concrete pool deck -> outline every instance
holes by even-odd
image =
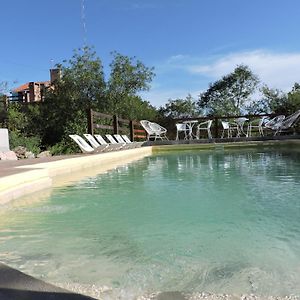
[[[67,156],[58,156],[46,158],[11,161],[0,161],[0,205],[24,196],[47,188],[51,188],[58,180],[63,181],[74,181],[89,175],[103,172],[152,154],[152,147],[141,147],[139,148],[96,154],[83,154]]]

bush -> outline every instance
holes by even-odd
[[[27,150],[32,152],[35,154],[37,154],[41,152],[40,146],[41,142],[40,138],[32,136],[33,137],[27,137],[23,135],[22,135],[17,131],[11,131],[9,132],[10,148],[13,149],[18,146],[22,146],[26,148]]]

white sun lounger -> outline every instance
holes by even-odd
[[[133,142],[129,139],[127,135],[121,135],[121,136],[126,143],[129,144],[133,144],[135,148],[140,147],[141,147],[141,145],[145,142]]]
[[[120,145],[117,143],[107,143],[101,135],[97,134],[94,135],[94,136],[101,145],[106,145],[109,147],[105,150],[109,151],[118,150],[120,149]]]
[[[77,135],[69,135],[69,137],[75,141],[82,151],[84,153],[96,153],[96,150],[84,140],[81,136]]]
[[[125,145],[123,147],[123,149],[130,149],[135,148],[135,145],[132,143],[128,143],[124,140],[122,136],[118,134],[114,134],[114,137],[119,144],[123,144],[125,143]]]
[[[124,141],[120,142],[119,142],[116,140],[115,140],[113,136],[109,134],[107,134],[105,135],[108,140],[111,144],[114,144],[119,145],[120,148],[118,149],[126,149],[126,143]]]
[[[89,142],[94,149],[98,151],[96,152],[101,152],[106,150],[109,146],[108,144],[103,144],[103,145],[98,143],[96,139],[94,138],[92,134],[84,134],[85,137]]]

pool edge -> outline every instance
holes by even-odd
[[[0,177],[0,205],[2,205],[27,195],[52,187],[55,180],[55,178],[81,172],[88,169],[92,169],[101,165],[101,171],[109,170],[121,165],[141,158],[152,154],[152,149],[151,145],[146,147],[143,147],[119,151],[109,152],[91,155],[84,155],[84,156],[68,158],[56,161],[39,163],[35,164],[30,164],[22,166],[16,166],[15,169],[18,169],[20,172],[16,174]]]

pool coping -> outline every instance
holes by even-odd
[[[124,164],[152,154],[152,146],[138,148],[95,154],[90,154],[75,156],[69,156],[44,162],[40,162],[39,160],[29,161],[28,163],[12,164],[12,167],[7,169],[7,176],[0,176],[0,205],[2,205],[26,195],[28,195],[54,186],[57,182],[57,178],[62,179],[64,182],[72,180],[73,175],[79,175],[82,173],[81,177],[88,176],[87,170],[99,172],[103,172]],[[77,180],[79,176],[75,176]]]

